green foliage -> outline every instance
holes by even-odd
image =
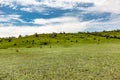
[[[57,45],[63,46],[69,44],[74,44],[89,43],[99,43],[113,41],[120,40],[120,31],[118,30],[114,31],[109,31],[97,32],[93,32],[89,33],[91,32],[84,33],[86,32],[72,33],[64,33],[66,32],[60,33],[44,34],[39,34],[35,33],[34,35],[27,36],[27,35],[24,37],[23,38],[20,34],[18,38],[11,37],[7,38],[1,38],[0,41],[0,47],[1,49],[13,47],[15,48],[22,47],[40,47],[40,45],[44,46]]]

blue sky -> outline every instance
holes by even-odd
[[[73,0],[75,1],[71,0],[0,0],[0,37],[16,36],[21,35],[30,35],[36,33],[43,33],[62,32],[71,32],[90,31],[98,31],[109,30],[120,29],[120,0]]]

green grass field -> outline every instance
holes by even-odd
[[[55,34],[57,33],[49,34],[36,34],[29,36],[24,36],[26,37],[19,36],[19,38],[10,37],[8,38],[0,38],[0,80],[120,80],[120,30],[115,30],[117,31],[110,31],[86,33],[82,32],[78,33],[63,33]]]
[[[0,52],[0,80],[120,80],[120,42],[116,42],[110,43],[111,42],[107,43],[102,43],[100,44],[92,43],[73,45],[69,47],[53,46],[50,49],[49,46],[48,46],[41,48],[15,48],[1,49]]]

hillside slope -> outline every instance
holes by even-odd
[[[5,38],[0,38],[0,48],[3,49],[9,48],[12,47],[16,48],[23,47],[29,48],[34,47],[40,47],[42,48],[43,46],[47,46],[51,47],[53,45],[57,45],[65,47],[68,47],[75,44],[93,43],[97,43],[98,44],[108,42],[119,42],[120,40],[120,30],[117,30],[113,31],[108,31],[98,32],[94,32],[88,33],[90,32],[84,33],[86,32],[72,33],[60,33],[44,34],[39,34],[35,33],[34,35],[26,36],[22,37],[21,35],[17,38],[13,37]]]

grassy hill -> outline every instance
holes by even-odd
[[[120,80],[120,74],[119,76],[120,70],[120,31],[116,29],[116,31],[93,32],[89,33],[90,32],[84,33],[85,32],[73,33],[63,33],[55,34],[57,33],[47,34],[39,34],[35,33],[34,35],[22,37],[23,36],[19,36],[19,38],[9,37],[11,38],[1,38],[0,41],[0,80]]]
[[[56,45],[57,47],[57,45],[65,47],[73,46],[71,45],[76,44],[91,43],[95,43],[99,44],[105,42],[116,42],[120,40],[120,30],[116,30],[114,31],[108,31],[98,32],[94,32],[88,33],[90,32],[84,33],[86,32],[72,33],[60,33],[44,34],[39,34],[35,33],[34,35],[26,36],[22,37],[21,35],[17,38],[13,37],[5,38],[0,38],[0,48],[3,49],[9,48],[12,47],[16,48],[23,47],[29,48],[34,47],[42,47],[46,46],[53,47],[51,46]]]

